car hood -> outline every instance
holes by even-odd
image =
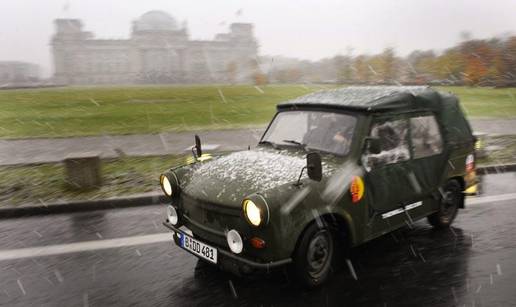
[[[236,152],[212,158],[208,161],[196,163],[180,182],[182,191],[191,197],[205,201],[230,206],[240,206],[243,198],[253,193],[262,192],[296,181],[302,168],[306,166],[306,153],[302,151],[276,150],[265,148],[258,148],[253,150]]]

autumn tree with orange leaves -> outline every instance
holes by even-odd
[[[464,59],[465,65],[464,78],[467,84],[473,85],[478,84],[485,79],[492,64],[495,56],[495,51],[486,41],[478,40],[471,40],[462,43],[461,48],[462,55]]]

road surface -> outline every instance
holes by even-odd
[[[207,265],[199,265],[194,257],[172,244],[170,235],[161,224],[165,208],[156,206],[0,220],[0,306],[128,306],[132,305],[155,306],[230,306],[238,305],[257,306],[450,306],[505,306],[516,305],[516,239],[516,174],[488,175],[485,179],[486,196],[468,200],[466,209],[461,211],[452,228],[444,231],[434,231],[423,221],[415,223],[412,229],[406,228],[363,245],[353,251],[350,264],[357,275],[354,279],[345,261],[343,267],[327,285],[314,291],[305,291],[293,286],[282,272],[258,277],[242,279],[218,271]]]

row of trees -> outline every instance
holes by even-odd
[[[271,82],[327,82],[375,84],[379,83],[396,84],[425,84],[429,83],[446,84],[461,84],[485,86],[516,86],[516,35],[503,39],[495,38],[487,40],[478,40],[466,39],[457,45],[439,54],[432,50],[425,51],[417,50],[405,57],[397,56],[394,49],[388,48],[379,54],[371,55],[341,55],[315,62],[289,60],[288,65],[280,65],[268,73]]]

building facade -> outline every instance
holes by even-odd
[[[173,17],[162,11],[152,11],[146,13],[133,23],[131,37],[125,40],[95,39],[92,33],[83,31],[83,25],[79,19],[55,19],[56,32],[51,41],[54,65],[54,83],[66,85],[83,84],[132,84],[203,83],[244,83],[251,82],[258,71],[257,58],[258,46],[253,33],[253,25],[248,23],[232,23],[228,33],[217,34],[212,41],[190,40],[186,24],[179,25]]]

